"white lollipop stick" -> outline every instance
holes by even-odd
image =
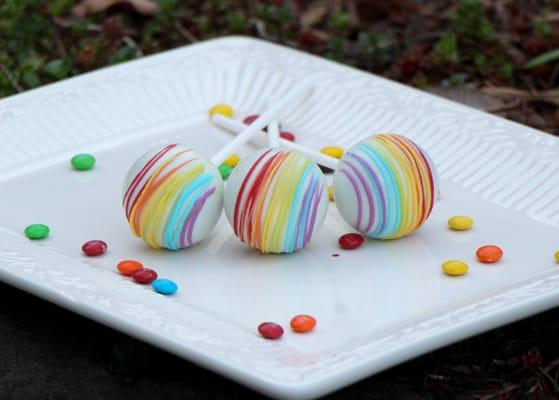
[[[279,124],[277,120],[273,120],[268,126],[267,132],[268,134],[268,143],[269,147],[274,148],[279,148],[280,146],[280,139]]]
[[[279,116],[283,109],[295,102],[308,93],[312,86],[310,82],[306,82],[301,84],[272,106],[249,125],[242,124],[243,128],[241,132],[228,144],[212,157],[211,161],[216,165],[220,165],[222,163],[241,145],[250,140],[253,136],[264,128],[270,121]],[[219,115],[216,115],[212,118],[214,119]]]
[[[340,160],[335,158],[290,141],[280,138],[278,140],[281,147],[297,151],[307,156],[320,164],[332,169],[336,169]],[[247,126],[243,123],[221,115],[213,115],[212,120],[216,125],[233,133],[241,133]],[[263,135],[266,133],[261,130],[259,133]],[[270,127],[268,127],[268,135],[270,135]]]

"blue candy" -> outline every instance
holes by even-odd
[[[152,286],[155,291],[161,294],[166,295],[171,295],[177,292],[178,287],[176,283],[168,279],[157,279],[152,282]]]

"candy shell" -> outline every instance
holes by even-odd
[[[290,322],[290,327],[291,325],[292,330],[298,333],[304,333],[312,331],[316,325],[316,319],[312,316],[302,314],[304,315],[298,315],[292,318]]]
[[[328,189],[328,194],[329,200],[333,202],[334,200],[334,190],[333,186],[329,186]]]
[[[122,260],[124,261],[120,261],[117,265],[117,268],[120,273],[126,276],[130,276],[135,272],[141,269],[143,269],[143,265],[141,262],[134,260]]]
[[[83,171],[88,170],[93,168],[96,160],[94,156],[89,154],[79,154],[74,156],[71,160],[71,164],[74,169],[79,171]]]
[[[378,239],[396,239],[412,233],[424,223],[431,213],[438,191],[437,174],[434,165],[427,154],[416,144],[403,136],[394,134],[380,134],[371,137],[350,148],[343,156],[333,178],[335,201],[336,206],[341,215],[349,225],[366,236]]]
[[[447,261],[442,264],[442,268],[445,273],[451,276],[457,276],[464,275],[468,270],[468,265],[465,263],[461,261],[457,260],[450,260],[448,261]]]
[[[239,162],[240,161],[240,157],[238,155],[234,154],[232,155],[224,161],[224,164],[226,164],[232,168],[235,168]]]
[[[233,168],[227,164],[223,163],[218,168],[218,169],[223,180],[225,180],[229,177],[233,170]]]
[[[255,115],[250,115],[244,118],[243,121],[244,124],[249,125],[256,120],[259,116],[258,114],[253,114]]]
[[[25,234],[27,238],[34,240],[44,239],[45,238],[49,235],[50,231],[49,227],[43,224],[33,224],[28,226],[27,226],[24,231],[24,235]]]
[[[258,327],[258,331],[262,337],[267,339],[274,340],[280,339],[283,335],[284,331],[282,327],[278,324],[273,322],[263,322]]]
[[[325,179],[314,162],[299,152],[277,149],[264,149],[252,153],[241,161],[230,176],[225,189],[224,207],[227,218],[235,233],[243,243],[264,253],[291,253],[306,246],[310,241],[313,235],[323,224],[329,204]]]
[[[154,290],[158,293],[166,295],[170,295],[175,294],[178,288],[176,283],[168,279],[157,279],[152,282],[152,286]]]
[[[355,233],[348,233],[343,235],[339,238],[338,242],[341,248],[349,250],[358,248],[359,247],[364,243],[364,238],[362,235]]]
[[[231,118],[233,117],[234,112],[232,107],[226,104],[217,104],[210,108],[209,113],[210,116],[213,116],[217,114],[222,115],[226,117]]]
[[[472,228],[474,222],[473,219],[467,216],[452,216],[448,221],[448,225],[450,229],[459,231],[468,230]]]
[[[320,152],[324,154],[337,159],[341,159],[343,157],[344,153],[344,149],[338,146],[326,146],[321,149]]]
[[[144,284],[148,284],[154,281],[158,276],[157,272],[152,269],[147,268],[143,268],[134,272],[132,275],[133,279],[138,283]]]
[[[295,136],[293,133],[285,131],[281,131],[279,135],[281,139],[287,140],[288,141],[295,142]]]
[[[502,258],[503,254],[503,250],[497,246],[493,245],[486,245],[481,247],[476,251],[476,255],[478,260],[484,263],[494,263],[498,261]]]
[[[162,248],[176,250],[194,245],[209,235],[221,216],[223,201],[223,181],[217,168],[208,160],[188,147],[176,143],[149,151],[139,158],[130,168],[124,184],[123,205],[132,233],[141,238],[154,248]]]
[[[87,242],[82,245],[82,250],[84,254],[91,257],[93,256],[97,256],[101,255],[105,253],[107,249],[107,245],[104,241],[100,240],[92,240]]]

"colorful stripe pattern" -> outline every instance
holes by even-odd
[[[189,148],[178,144],[172,144],[148,153],[138,159],[129,171],[125,184],[123,206],[133,234],[142,238],[154,248],[164,248],[175,250],[191,246],[206,236],[216,224],[220,216],[222,208],[222,182],[216,168],[208,161]]]
[[[340,213],[350,225],[368,237],[382,239],[393,239],[408,235],[422,225],[431,213],[438,191],[437,177],[434,165],[426,153],[417,145],[403,136],[392,134],[379,134],[359,143],[348,151],[341,161],[334,178],[335,202]]]
[[[275,149],[266,149],[253,154],[238,165],[227,182],[225,194],[225,212],[237,236],[251,247],[259,249],[262,253],[290,253],[302,248],[309,243],[313,234],[324,222],[328,201],[324,177],[315,163],[298,152]]]

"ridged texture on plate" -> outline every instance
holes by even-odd
[[[265,149],[242,161],[236,168],[226,185],[225,206],[226,214],[237,236],[251,247],[259,249],[262,253],[290,253],[306,246],[310,241],[313,234],[323,223],[328,203],[326,187],[322,173],[314,162],[297,152],[274,149]]]
[[[133,234],[142,238],[154,248],[165,248],[173,250],[188,247],[203,239],[216,223],[221,213],[221,180],[215,168],[210,163],[188,147],[172,144],[156,151],[151,151],[139,158],[131,168],[126,180],[123,204]]]
[[[382,239],[395,239],[409,234],[421,226],[430,215],[438,192],[437,174],[434,165],[424,151],[404,136],[392,134],[379,134],[371,137],[357,144],[348,151],[341,161],[334,179],[335,202],[338,209],[346,221],[353,227],[367,236]]]

